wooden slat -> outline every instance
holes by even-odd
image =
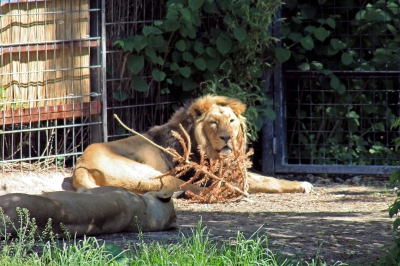
[[[0,55],[9,53],[26,52],[37,52],[44,51],[57,50],[67,48],[73,48],[80,47],[84,48],[89,47],[99,47],[101,43],[97,40],[81,40],[79,41],[65,41],[61,43],[54,43],[49,42],[48,44],[33,44],[22,46],[12,47],[11,45],[5,46],[0,45]]]
[[[74,117],[78,118],[82,116],[88,116],[102,113],[101,112],[101,108],[102,106],[100,101],[93,101],[82,103],[68,104],[53,106],[38,107],[22,109],[12,110],[0,111],[0,125],[32,122],[70,118]]]

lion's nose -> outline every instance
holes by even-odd
[[[230,139],[230,135],[228,133],[224,133],[226,134],[223,134],[219,136],[220,138],[221,139],[225,141],[226,142],[228,142]]]

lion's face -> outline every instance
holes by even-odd
[[[241,114],[245,109],[245,105],[238,101],[230,98],[222,97],[202,97],[192,105],[191,112],[195,120],[195,135],[197,144],[201,145],[208,157],[212,159],[218,159],[220,152],[228,154],[232,153],[232,141],[236,139],[240,133],[244,137],[245,127],[245,118]],[[229,133],[229,127],[230,127],[233,139]]]

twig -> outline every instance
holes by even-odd
[[[167,149],[163,147],[158,145],[152,141],[141,134],[132,129],[131,129],[124,124],[119,118],[117,114],[114,114],[114,118],[127,130],[139,136],[148,142],[152,145],[158,148],[172,156],[175,157],[176,155]]]

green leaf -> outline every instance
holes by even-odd
[[[312,68],[316,70],[322,70],[323,68],[323,67],[322,63],[316,61],[312,61],[311,64]]]
[[[182,15],[182,18],[187,21],[191,21],[191,14],[189,10],[184,8],[182,8],[179,10]]]
[[[397,230],[400,225],[400,218],[396,218],[394,222],[393,223],[393,230]],[[391,217],[392,219],[393,214]]]
[[[150,35],[151,34],[155,34],[155,35],[164,33],[158,28],[153,26],[144,26],[142,30],[142,33],[146,36]]]
[[[281,35],[284,37],[288,36],[291,32],[291,31],[290,27],[286,26],[281,26],[280,32],[281,30]]]
[[[165,72],[158,70],[160,69],[154,68],[152,72],[152,77],[153,77],[155,81],[159,82],[164,80],[166,76]]]
[[[159,48],[164,46],[165,42],[165,41],[162,35],[150,35],[149,38],[148,43],[151,44],[152,47]]]
[[[301,18],[293,16],[292,19],[294,23],[298,24],[302,24],[302,22]]]
[[[232,42],[230,38],[228,37],[223,37],[219,36],[216,42],[218,51],[223,55],[227,54],[230,50],[232,46]]]
[[[297,67],[301,70],[304,71],[309,71],[310,69],[310,64],[305,62],[301,64]]]
[[[204,59],[202,58],[199,58],[195,59],[194,63],[196,67],[200,70],[205,70],[206,68],[206,63]]]
[[[386,62],[388,55],[389,52],[385,49],[383,48],[379,48],[377,49],[376,50],[374,55],[374,59],[378,62],[382,63]]]
[[[132,51],[134,47],[134,43],[132,39],[131,38],[129,39],[117,40],[112,44],[115,46],[120,46],[123,50],[132,52]]]
[[[291,51],[287,49],[279,47],[275,49],[275,55],[278,61],[279,62],[281,63],[286,61],[290,58],[291,54]]]
[[[274,120],[276,119],[276,115],[275,111],[271,108],[269,108],[269,107],[265,109],[263,113],[269,118],[269,119]]]
[[[342,49],[346,48],[347,45],[345,43],[338,39],[334,38],[332,39],[331,39],[330,43],[333,49]]]
[[[190,9],[191,7],[192,11],[194,11],[198,9],[203,5],[204,1],[205,0],[189,0],[188,3]]]
[[[178,70],[179,69],[179,65],[175,62],[172,62],[170,65],[170,69],[173,71]]]
[[[300,43],[306,50],[310,50],[314,48],[314,44],[313,40],[311,36],[306,36],[300,39]]]
[[[206,53],[211,57],[215,57],[217,56],[217,52],[215,48],[209,47],[206,48]]]
[[[145,53],[150,59],[152,58],[156,58],[157,56],[157,55],[153,48],[151,47],[146,47],[145,49]]]
[[[303,30],[306,32],[310,33],[310,34],[314,33],[314,31],[318,28],[315,26],[310,25],[308,26]]]
[[[218,12],[218,8],[215,2],[213,2],[205,1],[203,6],[203,10],[207,13],[212,14],[212,13],[216,13]]]
[[[151,58],[151,61],[155,64],[163,65],[164,63],[164,61],[162,57],[160,56],[158,56],[154,58]]]
[[[118,101],[122,102],[124,101],[128,98],[128,94],[126,92],[120,91],[117,91],[113,92],[113,98]]]
[[[353,58],[352,55],[351,55],[347,53],[343,53],[341,57],[341,60],[344,65],[349,65],[353,62]]]
[[[140,92],[146,92],[148,89],[148,85],[146,81],[141,77],[140,76],[136,76],[132,82],[131,87],[133,89]]]
[[[310,19],[314,18],[314,17],[316,13],[316,9],[315,7],[310,5],[306,3],[301,6],[301,15],[303,19]]]
[[[397,35],[397,30],[394,26],[390,24],[386,24],[387,29],[395,36]]]
[[[314,32],[315,38],[322,42],[329,36],[329,33],[325,28],[321,27],[319,28],[317,28]]]
[[[241,27],[238,27],[234,29],[234,35],[236,39],[240,42],[243,42],[241,41],[245,40],[246,36],[246,31],[245,29]]]
[[[196,41],[194,46],[194,50],[198,53],[200,54],[204,52],[204,46],[202,42]]]
[[[340,84],[340,85],[337,89],[336,91],[340,94],[338,95],[343,95],[346,91],[346,86],[344,84]]]
[[[192,54],[188,52],[184,52],[182,55],[183,60],[190,63],[194,61],[194,58]]]
[[[179,68],[179,72],[182,76],[186,78],[190,77],[191,73],[191,71],[190,67],[181,67],[183,68]]]
[[[304,36],[301,33],[297,32],[291,32],[288,36],[288,38],[295,42],[297,42]]]
[[[134,38],[134,46],[137,52],[141,51],[142,49],[146,47],[147,43],[147,38],[143,36],[140,35],[136,35]]]
[[[113,243],[107,242],[105,242],[104,246],[105,252],[106,254],[110,254],[113,259],[119,264],[122,265],[126,265],[129,261],[129,260],[125,253],[123,252],[125,252],[122,248],[117,245]]]
[[[400,182],[400,169],[398,169],[391,173],[390,178],[390,184],[392,184],[392,185],[397,182]]]
[[[127,58],[127,63],[128,67],[134,74],[138,74],[142,69],[144,65],[144,58],[145,57],[131,54],[129,54]]]
[[[186,47],[186,42],[183,40],[178,40],[180,41],[176,42],[175,47],[180,51],[185,51]]]
[[[334,75],[331,76],[330,86],[334,89],[335,89],[335,90],[339,88],[340,84],[340,80]]]
[[[220,57],[218,56],[212,57],[208,55],[204,55],[203,57],[206,63],[206,68],[211,72],[215,71],[219,67],[220,63]]]
[[[181,25],[179,21],[175,19],[166,19],[163,25],[163,26],[165,30],[165,31],[170,32],[176,31]]]
[[[396,200],[390,207],[389,210],[389,215],[391,219],[395,214],[397,214],[398,213],[400,205],[399,207],[399,201]],[[400,220],[399,218],[396,218],[396,220]]]
[[[333,29],[335,29],[336,25],[336,23],[334,19],[330,17],[331,18],[326,19],[326,24],[328,25]]]

